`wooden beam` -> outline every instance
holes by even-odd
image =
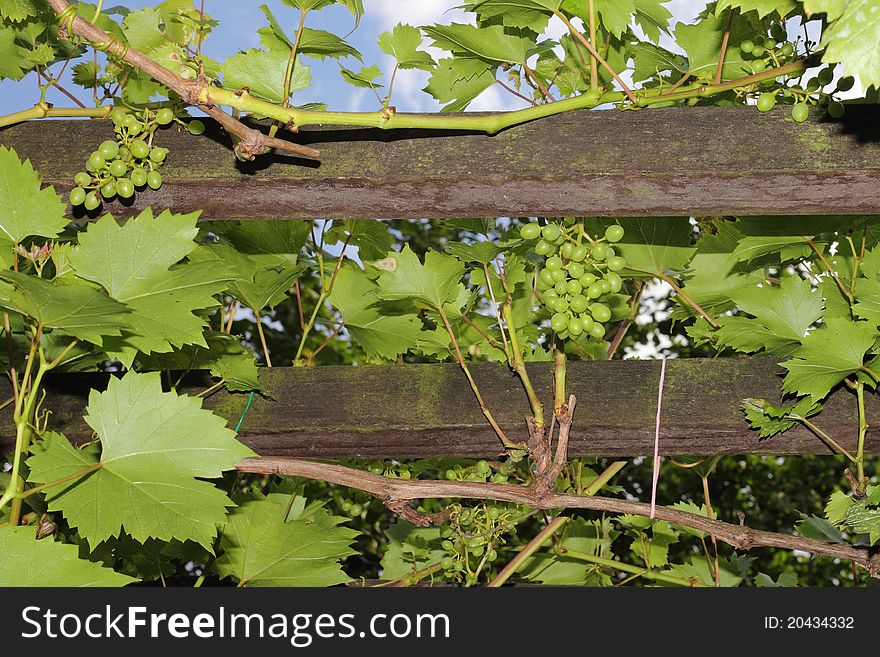
[[[453,364],[354,367],[282,368],[260,370],[267,395],[257,398],[242,422],[241,439],[262,455],[335,458],[376,457],[490,456],[499,452],[499,442],[486,423],[461,371]],[[778,398],[781,370],[774,359],[756,358],[670,360],[667,364],[661,432],[661,452],[668,455],[761,453],[766,454],[830,454],[821,441],[806,430],[796,429],[771,439],[759,440],[756,432],[749,430],[739,408],[745,397]],[[659,368],[659,361],[569,362],[568,389],[579,398],[571,439],[572,456],[634,456],[652,453]],[[79,441],[90,439],[91,429],[81,420],[90,388],[104,386],[108,375],[57,375],[47,381],[48,397],[42,407],[51,410],[49,427]],[[472,372],[490,408],[511,438],[525,440],[526,400],[518,381],[505,366],[477,363]],[[855,450],[856,430],[855,398],[843,390],[832,396],[817,423],[846,447]],[[219,393],[209,397],[205,405],[226,418],[233,427],[241,417],[248,395]],[[543,363],[528,366],[540,396],[552,409],[552,365]],[[868,449],[880,452],[880,400],[870,395]],[[191,395],[205,389],[211,382],[201,373],[182,388]],[[5,429],[0,444],[10,446],[15,436]]]
[[[515,127],[493,136],[469,133],[318,128],[285,137],[321,149],[321,163],[266,156],[253,163],[237,163],[228,147],[228,139],[213,123],[202,138],[172,129],[158,132],[157,143],[172,150],[163,172],[166,182],[159,191],[139,193],[130,209],[113,202],[103,207],[121,216],[149,205],[181,212],[202,209],[206,219],[420,218],[522,216],[615,216],[813,214],[880,214],[880,106],[848,106],[845,118],[836,122],[817,112],[804,124],[793,123],[783,107],[762,115],[753,108],[672,108],[635,111],[576,111]],[[46,183],[66,192],[92,150],[112,133],[107,121],[31,122],[0,130],[0,143],[31,159]]]

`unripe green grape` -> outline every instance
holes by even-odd
[[[458,476],[456,472],[452,469],[448,469],[445,474],[447,480],[457,480]]]
[[[84,206],[86,210],[91,211],[95,209],[101,205],[101,201],[97,193],[93,192],[89,192],[86,196],[84,202]]]
[[[147,184],[151,189],[156,190],[160,188],[162,184],[162,177],[160,173],[155,171],[152,171],[147,174]]]
[[[549,286],[556,284],[553,274],[550,270],[546,269],[542,269],[539,276],[542,282]]]
[[[492,475],[491,479],[492,483],[501,484],[507,483],[509,476],[501,472],[497,472]]]
[[[77,173],[74,177],[74,181],[77,185],[81,187],[85,187],[91,184],[92,180],[91,175],[84,171],[82,171]]]
[[[565,271],[561,269],[553,270],[551,272],[552,279],[553,277],[554,284],[566,280],[567,276]]]
[[[119,178],[125,176],[128,169],[127,165],[121,160],[116,159],[111,162],[109,168],[110,173],[115,177]]]
[[[581,262],[586,259],[589,250],[587,246],[582,244],[583,245],[578,245],[573,249],[571,257],[572,261]]]
[[[541,234],[541,228],[538,224],[534,223],[529,223],[524,225],[520,229],[520,234],[523,239],[528,240],[533,240],[538,238]]]
[[[163,126],[171,123],[174,118],[174,112],[169,108],[162,108],[157,111],[156,120],[158,124]]]
[[[562,269],[563,264],[561,259],[557,256],[552,256],[546,260],[545,265],[548,269],[553,270],[558,270]]]
[[[611,292],[616,294],[618,292],[622,289],[623,280],[616,272],[610,271],[606,276],[605,280],[609,283]]]
[[[106,160],[102,154],[98,151],[94,151],[89,156],[87,164],[92,167],[93,170],[98,170],[104,167],[106,163]]]
[[[584,329],[583,321],[576,316],[569,321],[568,326],[568,332],[573,336],[577,337],[583,333]]]
[[[583,276],[585,272],[585,268],[581,263],[577,262],[570,262],[566,267],[569,275],[573,278],[579,279]]]
[[[759,112],[768,112],[773,109],[776,103],[776,99],[774,94],[768,92],[764,92],[759,96],[756,104]]]
[[[817,78],[821,86],[825,86],[831,83],[834,76],[833,72],[833,68],[829,66],[821,69],[817,75]]]
[[[753,61],[749,62],[750,67],[753,73],[758,73],[763,72],[766,68],[766,64],[762,59],[758,59]]]
[[[848,91],[854,87],[855,81],[853,76],[844,76],[839,79],[836,87],[838,91],[844,92]]]
[[[564,296],[567,292],[567,284],[565,280],[561,280],[555,284],[554,289],[558,296]]]
[[[607,264],[609,269],[613,272],[619,271],[625,268],[626,264],[626,260],[620,256],[613,256],[608,259]]]
[[[595,325],[595,323],[593,319],[590,315],[586,314],[581,314],[580,318],[583,323],[585,332],[589,334]]]
[[[560,296],[554,291],[556,290],[552,288],[545,292],[543,296],[545,304],[549,305],[553,303]]]
[[[606,251],[606,261],[611,258],[616,256],[616,251],[610,246],[609,245]]]
[[[206,128],[205,124],[201,120],[195,119],[190,121],[187,125],[187,129],[190,134],[198,136],[204,133]]]
[[[559,297],[553,303],[553,310],[557,313],[566,313],[569,309],[569,302],[564,298]]]
[[[601,281],[596,281],[587,288],[587,294],[588,298],[592,299],[596,299],[603,294],[602,288]]]
[[[551,327],[555,332],[559,333],[565,330],[568,326],[569,320],[569,316],[565,313],[557,313],[552,316],[550,321]]]
[[[609,242],[616,243],[620,241],[624,236],[624,230],[622,226],[616,225],[612,225],[607,227],[605,233],[605,237]]]
[[[123,125],[127,116],[129,116],[129,112],[126,108],[122,107],[114,107],[110,114],[110,118],[113,123],[118,126]]]
[[[442,541],[441,546],[445,551],[452,551],[454,547],[454,544],[449,539]]]
[[[598,243],[593,246],[591,254],[593,258],[598,261],[602,261],[606,258],[608,250],[608,246],[603,243]]]
[[[150,150],[149,155],[150,160],[155,163],[162,163],[166,159],[168,150],[160,147],[155,147]]]
[[[791,57],[794,53],[795,48],[793,44],[789,43],[785,43],[782,47],[781,52],[784,57]]]
[[[545,240],[541,239],[537,243],[534,248],[535,254],[542,256],[546,256],[554,252],[555,250],[554,246]]]
[[[476,557],[480,557],[484,554],[485,550],[484,546],[480,545],[476,545],[471,548],[471,553]]]
[[[604,323],[610,320],[611,316],[611,312],[607,305],[600,303],[593,303],[590,307],[590,312],[595,321],[600,323]]]
[[[558,225],[554,223],[550,223],[542,227],[542,238],[549,242],[554,242],[561,235],[561,231]]]
[[[753,52],[755,45],[753,41],[749,40],[744,40],[740,45],[741,52],[748,54]]]
[[[351,505],[349,512],[352,517],[357,517],[362,515],[363,511],[363,506],[359,503],[355,503]]]
[[[454,564],[454,560],[451,557],[447,556],[440,560],[442,561],[440,563],[442,569],[447,571],[453,568]]]
[[[116,184],[112,181],[108,181],[102,185],[101,190],[101,195],[105,198],[109,199],[116,195]]]
[[[579,280],[584,288],[589,288],[592,284],[596,282],[597,278],[596,275],[590,272],[587,272],[581,276]]]
[[[595,322],[589,331],[590,336],[596,339],[603,339],[605,335],[605,329],[602,323]]]
[[[119,178],[116,182],[116,193],[122,198],[131,198],[135,191],[133,183],[127,178]]]
[[[398,477],[401,479],[408,480],[411,478],[411,474],[409,470],[403,470],[398,473]]]
[[[128,130],[131,134],[138,134],[142,132],[144,127],[143,124],[132,115],[130,115],[125,118],[124,125]]]
[[[484,475],[488,474],[491,470],[489,463],[484,460],[481,460],[476,463],[476,470],[480,473]]]
[[[588,307],[589,303],[588,299],[584,296],[579,294],[575,296],[570,300],[569,305],[571,311],[578,314],[583,313]]]
[[[147,174],[146,170],[140,167],[134,169],[131,173],[130,178],[135,185],[139,187],[146,185],[147,179]]]
[[[146,158],[149,155],[150,149],[148,145],[145,141],[141,140],[137,140],[129,145],[131,153],[135,158],[142,159]]]
[[[488,553],[486,558],[488,562],[493,562],[497,559],[498,555],[497,550],[493,549],[488,552]]]
[[[603,279],[595,283],[600,286],[601,293],[606,294],[611,291],[611,287],[608,281]]]
[[[775,40],[771,39],[765,39],[765,40],[763,45],[766,51],[774,50],[777,46],[777,44]]]
[[[119,152],[119,147],[116,141],[112,140],[104,140],[99,146],[97,150],[106,160],[111,160],[117,156]]]
[[[837,101],[833,101],[828,105],[827,110],[830,117],[838,119],[844,116],[845,110],[845,106],[841,102]]]
[[[579,295],[582,290],[582,286],[580,282],[576,279],[571,279],[566,282],[567,293],[573,296]]]
[[[352,502],[348,500],[343,500],[340,505],[341,508],[343,512],[348,513],[350,510],[352,506]]]
[[[765,52],[765,48],[763,45],[755,44],[751,52],[752,55],[757,58],[763,56]]]
[[[792,107],[791,114],[792,120],[798,123],[803,123],[808,119],[810,111],[809,106],[805,103],[801,102],[796,104]]]
[[[71,190],[69,197],[69,201],[71,205],[76,206],[82,205],[84,203],[86,196],[86,191],[81,187],[76,187]]]
[[[820,85],[818,80],[815,78],[811,78],[807,83],[806,88],[808,91],[813,92],[818,90]]]

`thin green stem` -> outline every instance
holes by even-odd
[[[615,461],[610,465],[584,490],[584,494],[588,496],[592,496],[599,492],[603,486],[607,484],[627,463],[627,461]]]
[[[566,356],[564,351],[560,349],[556,349],[554,353],[554,411],[558,420],[561,416],[563,407],[567,401],[566,392]]]
[[[491,582],[487,586],[493,588],[501,587],[526,561],[530,557],[548,540],[572,519],[567,516],[558,516],[552,521],[528,543],[511,559]]]
[[[575,550],[560,547],[559,551],[560,555],[599,565],[608,569],[616,570],[637,575],[646,579],[687,587],[703,586],[697,579],[688,580],[637,566]]]
[[[809,420],[805,418],[797,418],[797,421],[801,422],[805,427],[815,434],[833,449],[844,456],[852,462],[856,463],[857,459],[847,450],[843,447],[829,435]]]
[[[597,18],[593,0],[588,0],[589,24],[589,38],[591,43],[595,48],[596,38],[596,28]],[[591,57],[590,62],[590,87],[594,92],[598,92],[598,62],[595,57]]]
[[[868,427],[865,409],[864,392],[864,384],[861,382],[857,382],[855,387],[858,405],[859,425],[858,443],[856,456],[857,478],[858,487],[860,492],[864,492],[865,486],[864,463],[864,455],[865,439]]]
[[[850,304],[854,303],[854,298],[852,292],[840,279],[838,275],[830,263],[812,239],[808,237],[804,237],[805,241],[810,247],[823,265],[827,272],[833,279],[836,283],[841,291],[848,299]]]
[[[255,309],[252,309],[255,315],[255,322],[262,348],[265,362],[267,367],[271,368],[272,364],[262,324],[260,312]]]
[[[513,367],[521,381],[529,400],[536,428],[540,430],[545,426],[544,407],[537,395],[531,382],[526,368],[518,338],[511,303],[505,302],[502,307],[502,313],[507,325],[513,361]]]
[[[720,586],[719,553],[717,539],[714,534],[710,534],[714,552],[714,563],[710,564],[710,568],[713,569],[716,588]],[[706,508],[706,512],[707,516],[710,520],[714,519],[714,515],[712,507],[708,480],[708,476],[701,476],[702,486]]]
[[[286,108],[289,104],[289,100],[292,81],[292,75],[303,31],[308,10],[302,10],[300,20],[291,49],[286,68],[283,86],[283,98],[282,105]]]

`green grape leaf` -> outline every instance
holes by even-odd
[[[786,572],[780,574],[777,580],[773,580],[771,576],[764,573],[760,573],[754,578],[755,586],[761,588],[774,588],[797,587],[797,577],[796,573]]]
[[[33,63],[27,58],[25,49],[18,44],[16,30],[6,25],[0,24],[0,79],[20,80],[34,67]]]
[[[122,587],[139,580],[133,578],[79,557],[78,546],[54,541],[52,537],[36,540],[34,527],[22,526],[15,527],[5,526],[0,529],[0,554],[4,555],[0,563],[0,587]]]
[[[384,86],[376,81],[382,74],[381,69],[376,65],[367,67],[363,67],[357,72],[351,70],[344,67],[340,67],[340,73],[344,80],[355,87],[374,89],[380,89]]]
[[[82,450],[74,449],[64,436],[49,432],[32,448],[33,454],[28,460],[29,481],[42,484],[94,469],[81,477],[46,489],[46,500],[50,510],[62,512],[67,520],[93,546],[123,530],[140,542],[149,538],[193,540],[211,551],[218,525],[224,522],[227,508],[233,504],[223,491],[203,479],[217,477],[254,453],[237,441],[224,419],[202,408],[202,399],[163,391],[159,373],[142,374],[129,371],[124,377],[110,379],[105,393],[91,392],[85,420],[95,431],[101,443]]]
[[[484,241],[471,244],[459,242],[448,242],[446,245],[446,251],[451,255],[465,263],[470,262],[476,262],[482,265],[491,263],[498,255],[504,252],[504,248],[491,241]]]
[[[769,236],[763,235],[759,236],[747,236],[741,239],[731,257],[737,262],[748,262],[772,254],[779,253],[782,261],[806,257],[812,251],[803,236],[791,235]]]
[[[378,45],[381,50],[395,58],[400,69],[415,69],[430,70],[436,64],[430,54],[418,49],[422,41],[422,35],[420,29],[404,24],[398,24],[390,31],[383,32],[379,38]]]
[[[143,355],[138,358],[139,371],[175,370],[182,371],[209,370],[213,376],[222,379],[228,390],[239,392],[257,391],[261,390],[257,367],[252,353],[236,338],[224,333],[210,332],[205,335],[207,347],[189,345],[168,354]]]
[[[842,491],[836,491],[830,496],[828,501],[824,510],[825,516],[829,523],[838,526],[842,526],[849,511],[855,501],[852,496]]]
[[[100,346],[104,336],[120,336],[120,327],[125,325],[126,306],[110,298],[103,291],[82,284],[60,285],[38,277],[11,271],[0,271],[0,306],[31,317],[44,327],[61,329],[78,338]]]
[[[718,0],[715,9],[715,15],[720,16],[726,9],[735,8],[739,9],[742,14],[751,11],[756,11],[759,17],[762,18],[774,13],[779,17],[784,17],[796,9],[799,4],[794,0]]]
[[[793,355],[792,359],[781,364],[788,372],[783,383],[783,391],[800,395],[808,395],[817,400],[824,398],[830,391],[846,377],[862,370],[866,353],[872,348],[877,335],[876,329],[866,322],[855,322],[840,318],[828,318],[823,328],[813,331],[803,340],[802,345]]]
[[[880,3],[876,0],[804,0],[804,8],[809,15],[824,13],[828,22],[822,32],[820,47],[824,48],[822,61],[833,63],[843,63],[848,74],[858,76],[865,87],[872,86],[880,88]]]
[[[601,25],[611,34],[616,37],[620,37],[629,28],[636,10],[635,0],[593,0],[594,9],[598,15]],[[581,18],[588,24],[589,20],[589,0],[564,0],[563,9]]]
[[[426,255],[424,265],[420,262],[418,256],[406,245],[400,253],[391,253],[388,258],[376,264],[380,271],[378,282],[381,298],[388,300],[415,299],[435,308],[440,308],[445,304],[454,301],[462,288],[461,279],[464,274],[464,265],[453,257],[430,250]]]
[[[251,49],[231,56],[224,61],[220,68],[223,75],[224,86],[231,89],[246,89],[253,95],[273,103],[280,104],[283,100],[284,80],[290,49],[274,48],[268,52],[257,49]],[[309,68],[299,62],[300,58],[298,54],[291,80],[291,94],[310,87],[311,81]]]
[[[51,238],[57,237],[68,223],[65,213],[65,205],[59,196],[52,187],[41,189],[41,180],[28,159],[22,161],[13,149],[0,146],[0,241],[4,242],[19,243],[27,237],[36,236]]]
[[[685,563],[673,565],[661,572],[686,580],[696,580],[704,586],[715,586],[715,564],[703,556],[692,556],[687,559]],[[718,561],[718,569],[720,587],[737,587],[743,580],[755,558],[734,555],[729,558],[721,557]]]
[[[537,33],[541,33],[546,29],[551,15],[563,5],[562,0],[480,0],[466,5],[466,10],[478,13],[483,20],[496,18],[501,20],[505,26],[520,28],[527,28]]]
[[[669,27],[669,21],[673,14],[664,6],[670,0],[636,0],[636,14],[635,18],[637,25],[643,29],[647,37],[652,41],[656,42],[660,39],[661,33],[668,33]]]
[[[684,270],[695,252],[695,247],[691,245],[692,228],[687,218],[621,218],[615,221],[625,229],[623,240],[613,247],[627,260],[627,268],[638,273],[660,275]]]
[[[822,316],[823,298],[819,292],[813,291],[809,282],[798,278],[783,278],[779,286],[750,286],[742,287],[732,293],[731,297],[740,310],[754,316],[754,320],[739,316],[725,316],[717,320],[720,327],[715,333],[719,346],[727,346],[744,353],[755,353],[762,350],[777,356],[787,356],[799,347],[809,328]]]
[[[328,57],[336,59],[350,57],[362,61],[361,53],[338,36],[328,31],[304,27],[301,34],[298,51],[304,55],[323,60]]]
[[[297,220],[273,220],[271,221],[253,221],[237,222],[223,229],[223,238],[230,243],[238,250],[262,266],[271,266],[296,264],[299,255],[305,245],[309,235],[309,222]]]
[[[5,0],[0,9],[0,17],[12,22],[21,22],[31,17],[37,16],[39,12],[38,7],[33,0]]]
[[[283,586],[312,587],[337,585],[351,580],[340,568],[339,560],[356,553],[349,547],[358,532],[338,525],[345,519],[330,516],[326,511],[321,511],[313,518],[284,520],[285,507],[270,499],[253,496],[241,501],[238,507],[231,511],[221,533],[220,547],[222,552],[216,563],[216,570],[222,578],[231,577],[241,586]]]
[[[801,521],[796,524],[795,529],[797,533],[804,537],[828,542],[845,543],[846,539],[839,530],[825,519],[814,515],[811,516],[803,515]]]
[[[742,408],[750,427],[759,431],[760,438],[768,438],[784,432],[796,425],[802,420],[817,414],[822,410],[821,404],[815,402],[809,397],[805,397],[795,405],[775,406],[762,399],[745,399]]]
[[[388,252],[392,250],[395,241],[388,228],[384,222],[374,221],[348,220],[343,222],[337,222],[324,234],[324,243],[330,245],[342,243],[347,241],[349,246],[358,248],[358,254],[362,261],[374,261],[386,256]]]
[[[728,18],[711,16],[702,19],[696,24],[679,23],[674,30],[674,35],[678,45],[686,52],[691,73],[699,79],[708,81],[714,79],[728,23]],[[751,66],[744,58],[739,46],[742,41],[754,37],[754,30],[748,21],[740,15],[736,15],[733,20],[722,70],[722,80],[730,80],[752,74]]]
[[[391,360],[417,346],[420,340],[422,323],[415,313],[391,314],[376,305],[379,300],[379,287],[356,264],[345,264],[339,271],[329,301],[340,313],[351,337],[362,347],[369,358]]]
[[[424,27],[425,33],[434,40],[432,46],[454,53],[475,56],[488,61],[503,63],[523,64],[535,43],[528,38],[506,33],[501,25],[491,25],[480,27],[468,24],[453,23],[449,25],[436,25]]]
[[[80,235],[78,247],[70,252],[69,261],[79,277],[100,284],[114,300],[124,302],[132,312],[127,317],[127,330],[123,332],[124,346],[146,353],[162,353],[187,344],[205,345],[203,334],[205,319],[193,313],[217,305],[214,295],[226,289],[233,276],[227,269],[216,264],[192,262],[171,267],[195,249],[196,223],[199,214],[178,215],[165,211],[156,217],[147,209],[121,226],[109,214],[91,225]],[[125,356],[130,364],[134,353]]]
[[[868,534],[871,546],[880,541],[880,509],[876,505],[872,505],[864,500],[859,500],[854,502],[849,508],[842,524],[853,533],[858,534]]]
[[[440,527],[417,527],[408,522],[399,519],[383,532],[389,541],[388,548],[381,560],[382,578],[387,581],[402,578],[414,572],[428,567],[441,561],[446,554],[441,546]]]
[[[556,556],[539,552],[525,560],[519,570],[527,581],[548,585],[610,585],[612,580],[596,580],[596,573],[591,566],[583,561],[562,555]],[[560,546],[570,550],[607,558],[613,558],[612,543],[621,533],[614,529],[611,519],[591,520],[576,518],[565,528],[565,532],[560,541]]]
[[[462,57],[453,57],[439,60],[424,90],[436,99],[439,103],[444,104],[442,112],[461,112],[478,96],[496,82],[495,72],[496,66],[481,59]]]
[[[633,74],[634,80],[641,81],[666,72],[671,72],[680,77],[687,71],[688,63],[686,59],[680,55],[650,43],[646,42],[638,42],[632,48],[632,57],[635,65]]]
[[[856,292],[855,297],[856,302],[852,307],[852,311],[855,316],[866,320],[875,326],[880,325],[880,279],[875,278],[859,278],[856,283],[855,288]]]

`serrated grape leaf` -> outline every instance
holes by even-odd
[[[442,112],[458,112],[463,110],[478,96],[496,82],[495,71],[497,66],[478,58],[454,57],[439,60],[431,75],[429,82],[424,91],[428,93],[443,105]]]
[[[111,298],[102,290],[81,284],[59,285],[38,277],[11,271],[1,271],[0,279],[0,306],[33,318],[45,328],[61,329],[75,337],[100,346],[104,336],[120,336],[120,326],[125,326],[127,307]]]
[[[876,326],[880,323],[880,280],[877,278],[859,278],[856,283],[855,288],[855,298],[856,302],[852,307],[852,311],[855,316],[866,320]]]
[[[808,256],[811,250],[803,236],[790,235],[776,236],[761,236],[747,236],[741,239],[731,257],[738,262],[748,262],[764,256],[785,251],[786,256],[783,261]]]
[[[51,511],[61,511],[66,519],[93,546],[123,530],[140,542],[149,538],[193,540],[211,551],[218,525],[224,522],[227,508],[233,504],[223,491],[203,479],[219,477],[253,452],[237,441],[224,419],[202,408],[202,399],[163,391],[159,373],[142,374],[130,372],[121,378],[111,378],[105,392],[91,391],[85,420],[95,431],[101,443],[84,450],[74,449],[64,436],[49,432],[32,448],[33,454],[28,460],[29,481],[42,484],[55,481],[99,464],[99,468],[84,476],[46,489],[46,500]]]
[[[716,16],[720,16],[727,8],[738,8],[742,14],[751,11],[756,11],[759,17],[762,18],[774,13],[779,17],[784,17],[796,9],[799,4],[794,0],[718,0],[715,10]]]
[[[229,270],[214,263],[191,262],[171,267],[195,250],[196,222],[199,214],[178,215],[165,211],[155,217],[149,208],[120,226],[109,214],[91,225],[79,237],[79,245],[69,253],[69,261],[79,277],[100,284],[113,299],[124,303],[132,312],[126,317],[127,329],[116,347],[108,347],[109,339],[104,345],[109,349],[125,351],[128,365],[133,358],[132,349],[147,353],[163,353],[187,344],[205,345],[203,334],[205,320],[193,312],[218,305],[214,295],[226,289],[234,276]]]
[[[715,586],[715,563],[702,556],[693,556],[688,558],[685,563],[673,565],[662,572],[685,580],[696,580],[705,586]],[[721,587],[737,587],[743,580],[755,558],[734,555],[729,558],[721,557],[718,561],[718,567],[719,583]]]
[[[362,55],[358,50],[350,45],[342,38],[328,31],[304,27],[301,33],[298,52],[311,57],[322,60],[328,57],[336,59],[347,57],[352,57],[362,62]]]
[[[26,56],[26,50],[18,44],[16,30],[9,26],[0,24],[0,79],[20,80],[35,66]]]
[[[395,58],[398,67],[402,69],[413,69],[430,70],[436,64],[430,54],[418,49],[422,41],[422,33],[418,28],[402,23],[396,25],[393,30],[384,32],[380,35],[378,43],[380,49],[387,54]]]
[[[866,322],[855,322],[840,318],[828,318],[823,328],[813,331],[803,340],[802,345],[793,355],[792,359],[781,364],[788,371],[783,384],[783,391],[800,395],[809,395],[818,401],[823,398],[846,377],[861,370],[866,353],[871,349],[877,336],[876,329]]]
[[[57,237],[68,223],[65,213],[65,205],[52,187],[41,189],[41,180],[28,159],[22,161],[13,149],[0,146],[0,241],[4,242],[19,243],[27,237],[36,236],[51,238]]]
[[[828,22],[823,28],[820,46],[825,49],[821,61],[836,63],[842,62],[848,74],[858,76],[865,87],[872,86],[880,88],[880,2],[874,0],[804,0],[804,8],[808,14],[825,13]]]
[[[870,504],[864,500],[853,501],[853,503],[847,511],[843,524],[852,532],[858,534],[868,534],[871,546],[880,541],[880,508]]]
[[[378,281],[381,298],[388,300],[415,299],[435,308],[439,308],[457,298],[462,287],[460,282],[464,272],[464,265],[453,257],[430,250],[426,255],[424,265],[420,262],[418,256],[406,245],[400,253],[391,253],[388,258],[376,264],[381,271]]]
[[[727,17],[708,16],[703,18],[696,24],[679,23],[673,31],[677,44],[686,52],[691,73],[699,79],[710,81],[715,77],[728,22]],[[722,70],[722,80],[730,80],[750,75],[752,71],[749,62],[745,60],[739,46],[744,40],[754,37],[754,30],[746,19],[737,13],[733,19]]]
[[[780,434],[798,424],[800,420],[808,418],[820,412],[822,408],[820,404],[816,403],[809,397],[805,397],[795,405],[775,406],[762,399],[745,399],[742,408],[750,427],[759,431],[759,438],[768,438]]]
[[[521,64],[525,62],[530,49],[535,45],[531,39],[513,34],[507,34],[502,25],[490,25],[479,27],[469,24],[453,23],[449,25],[436,25],[423,27],[424,32],[433,39],[433,46],[453,53],[472,55],[491,62]]]
[[[253,95],[278,105],[283,101],[284,80],[290,49],[273,48],[270,52],[254,49],[235,54],[226,59],[219,69],[223,75],[224,87],[231,89],[246,89]],[[310,87],[311,79],[309,67],[301,63],[299,55],[294,66],[290,89],[292,94]],[[278,43],[283,43],[279,38]]]
[[[636,14],[635,19],[638,26],[642,28],[649,39],[656,42],[660,39],[661,33],[668,33],[669,23],[672,14],[664,5],[670,0],[636,0]]]
[[[482,265],[491,263],[504,249],[495,243],[490,241],[484,241],[470,244],[459,242],[448,242],[446,245],[446,250],[449,254],[465,263],[470,262],[476,262]]]
[[[344,80],[353,86],[361,88],[378,89],[383,88],[382,84],[375,81],[383,74],[381,70],[376,64],[368,67],[363,67],[357,72],[340,66],[340,73]]]
[[[30,526],[0,527],[0,553],[3,557],[0,561],[0,587],[118,587],[125,586],[138,580],[79,557],[79,548],[75,545],[57,542],[51,537],[35,540],[35,528]]]
[[[594,572],[590,566],[583,561],[562,555],[552,555],[539,552],[525,560],[519,570],[527,581],[548,585],[610,585],[611,580],[596,581]],[[560,543],[562,547],[575,551],[607,558],[613,558],[612,543],[621,533],[614,529],[611,519],[589,520],[582,518],[575,518],[566,528]]]
[[[345,519],[332,517],[325,511],[319,512],[327,517],[319,521],[312,519],[284,521],[284,507],[270,499],[254,496],[240,501],[240,505],[231,511],[221,534],[220,545],[222,552],[216,563],[216,569],[221,578],[231,577],[241,586],[331,586],[351,580],[341,569],[339,560],[356,553],[349,547],[358,532],[338,525]]]
[[[482,0],[464,5],[465,10],[478,13],[483,20],[497,18],[506,26],[530,29],[537,33],[543,33],[553,12],[561,7],[563,0]]]
[[[12,22],[20,22],[30,17],[38,16],[38,7],[33,0],[5,0],[0,7],[0,17],[8,20]]]
[[[383,532],[389,541],[387,550],[381,559],[382,579],[387,581],[397,579],[440,562],[447,552],[441,548],[440,527],[427,527],[421,528],[402,520],[398,520]]]
[[[324,243],[330,245],[345,242],[358,249],[358,254],[362,261],[373,261],[384,257],[393,247],[395,240],[385,222],[373,221],[348,220],[343,222],[337,222],[324,234]]]
[[[364,350],[370,359],[393,359],[415,347],[422,336],[422,323],[416,313],[390,314],[376,305],[379,301],[379,287],[356,264],[346,264],[339,270],[329,301],[340,313],[350,335]]]
[[[798,278],[790,277],[782,279],[779,286],[748,286],[737,289],[730,296],[741,311],[753,315],[753,320],[740,316],[725,316],[716,320],[720,327],[715,333],[720,346],[726,346],[745,353],[754,353],[761,351],[783,357],[789,355],[799,347],[809,328],[823,315],[823,297],[818,291],[813,291],[809,282]]]
[[[628,269],[641,273],[657,275],[684,270],[695,252],[695,248],[691,243],[693,231],[688,219],[683,217],[670,218],[621,218],[614,221],[625,229],[623,240],[613,247],[626,259]]]
[[[795,573],[787,572],[779,575],[777,580],[773,580],[771,576],[764,573],[760,573],[754,578],[755,586],[759,588],[774,588],[797,587],[797,576]]]
[[[143,355],[138,358],[138,371],[176,370],[181,371],[209,370],[212,375],[222,379],[228,390],[240,392],[257,391],[261,390],[257,367],[252,353],[241,344],[239,339],[224,333],[210,332],[206,334],[207,348],[195,345],[189,345],[168,354]]]
[[[637,42],[632,49],[632,56],[634,64],[633,79],[637,81],[641,81],[662,73],[671,72],[681,76],[687,71],[688,61],[680,55],[648,42]]]
[[[602,26],[612,35],[619,37],[629,28],[636,10],[635,0],[593,0],[593,7],[598,16]],[[589,0],[564,0],[563,9],[583,19],[585,24],[589,24]]]
[[[260,265],[273,266],[280,264],[296,264],[299,255],[304,247],[309,235],[309,227],[308,222],[297,220],[273,220],[271,221],[255,221],[237,222],[223,231],[223,238]]]
[[[814,515],[810,516],[803,515],[802,520],[795,525],[795,529],[798,534],[807,538],[829,542],[844,543],[846,539],[839,530],[826,520],[820,517]]]

